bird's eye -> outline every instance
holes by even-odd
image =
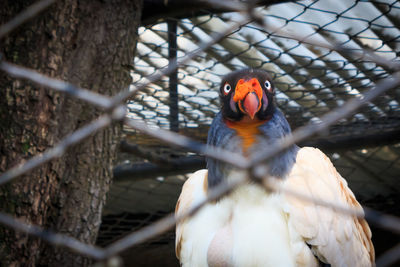
[[[223,87],[223,90],[225,95],[229,94],[229,92],[230,92],[232,88],[230,84],[229,83],[225,83]]]
[[[272,86],[270,81],[266,80],[264,84],[266,88],[268,91],[272,91]]]

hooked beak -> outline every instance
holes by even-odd
[[[255,92],[251,92],[247,94],[243,102],[243,104],[241,100],[239,107],[242,105],[245,112],[246,113],[250,116],[251,119],[254,119],[255,114],[257,113],[260,107],[260,102]]]
[[[238,105],[241,111],[246,114],[252,119],[254,119],[256,113],[260,110],[261,106],[263,93],[262,94],[262,89],[259,82],[256,78],[253,78],[247,81],[243,80],[245,79],[240,79],[237,84],[235,90],[235,94],[232,99],[239,104]]]

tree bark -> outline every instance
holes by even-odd
[[[56,1],[50,8],[16,30],[0,41],[0,49],[6,60],[37,70],[42,73],[106,95],[114,95],[119,91],[128,86],[131,80],[129,68],[133,61],[141,12],[141,0],[80,1],[76,0]],[[101,212],[111,180],[113,162],[121,131],[121,126],[117,124],[94,135],[78,146],[72,148],[63,156],[5,185],[0,187],[0,210],[19,218],[24,221],[74,237],[84,242],[91,243],[95,242],[101,219]],[[35,85],[29,82],[12,78],[0,72],[0,173],[5,171],[54,145],[65,136],[98,116],[102,111],[83,102]],[[5,266],[84,266],[90,263],[89,259],[72,253],[63,248],[56,248],[40,240],[4,227],[0,227],[0,262]],[[15,1],[9,0],[2,4],[0,11],[0,24],[7,22],[17,14],[29,6],[33,1]]]

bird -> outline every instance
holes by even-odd
[[[212,267],[245,266],[374,266],[375,257],[371,231],[365,219],[334,211],[330,208],[321,206],[314,202],[299,198],[287,192],[294,191],[309,197],[361,212],[363,209],[348,186],[346,181],[337,171],[328,157],[319,149],[311,147],[299,147],[294,144],[285,151],[275,156],[269,160],[265,169],[265,178],[274,179],[283,190],[267,190],[259,182],[249,179],[230,193],[203,206],[197,213],[179,222],[176,227],[175,252],[182,266],[208,266]],[[275,98],[276,90],[271,78],[266,70],[249,68],[231,72],[222,78],[219,89],[221,109],[216,115],[209,129],[207,141],[208,145],[234,152],[249,158],[261,151],[267,150],[279,140],[291,134],[291,129],[284,115],[277,106]],[[245,172],[207,156],[207,168],[199,170],[190,175],[184,184],[175,208],[175,216],[181,216],[206,199],[210,191],[222,183],[226,183]]]

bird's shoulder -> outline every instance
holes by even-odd
[[[369,266],[373,265],[374,259],[374,250],[371,239],[371,231],[366,221],[361,218],[356,218],[349,215],[334,211],[333,209],[319,206],[312,202],[300,199],[288,193],[285,197],[288,205],[289,220],[293,225],[296,230],[312,247],[314,253],[324,262],[329,263],[333,266]],[[362,211],[362,208],[349,188],[346,181],[337,171],[328,157],[318,149],[310,147],[303,147],[297,152],[296,161],[285,182],[285,188],[289,191],[295,191],[315,199],[336,204],[346,208]]]
[[[205,168],[197,171],[189,176],[183,185],[182,190],[176,205],[175,212],[176,215],[186,212],[191,206],[200,201],[204,200],[207,194],[208,187],[207,180],[208,172]]]
[[[193,206],[202,201],[206,198],[207,194],[208,186],[208,172],[205,168],[197,171],[191,175],[189,177],[185,182],[175,208],[175,216],[177,217],[188,212]],[[176,225],[176,240],[175,247],[176,255],[179,259],[180,253],[182,241],[182,235],[185,225],[184,221]]]

